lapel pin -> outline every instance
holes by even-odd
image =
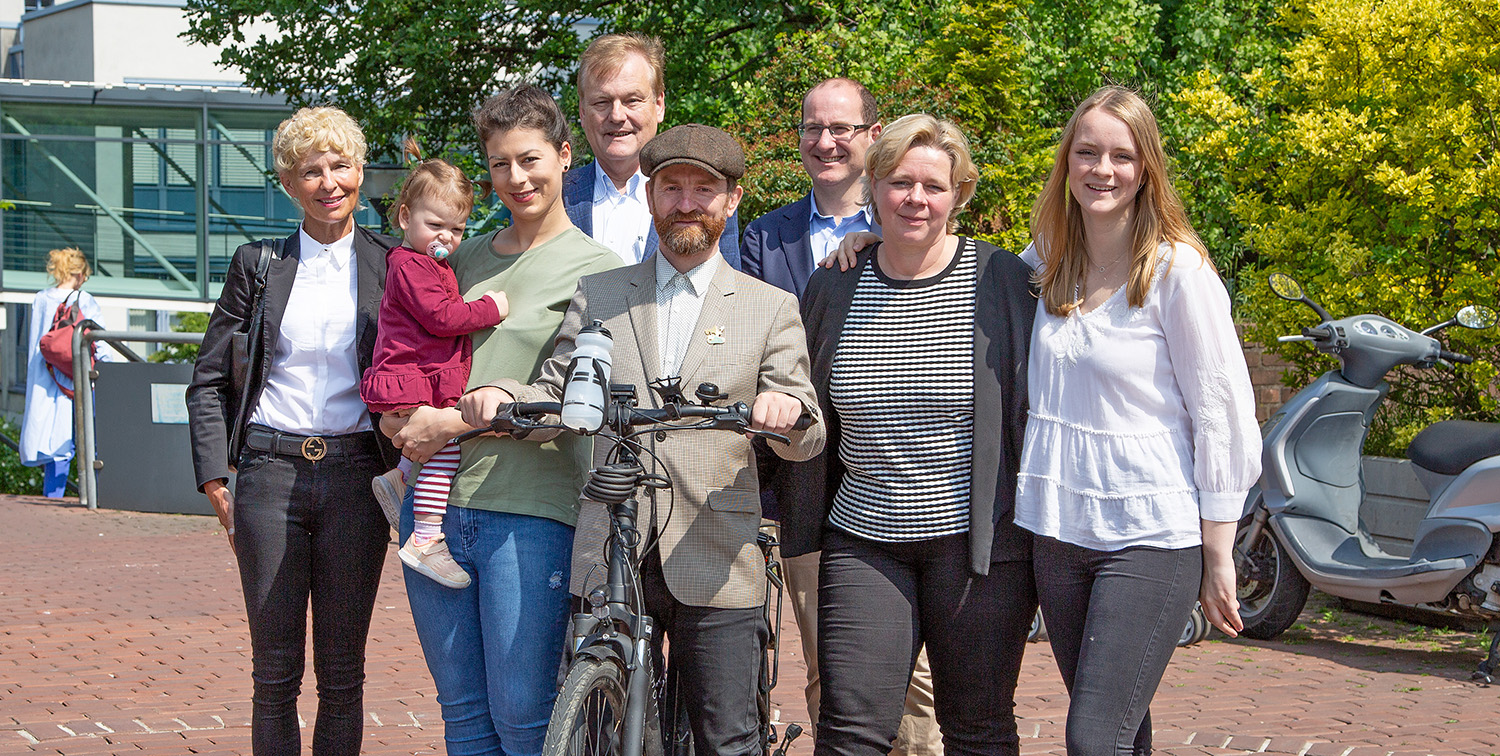
[[[725,343],[724,330],[723,326],[719,326],[714,328],[705,330],[706,340],[709,345],[720,345]]]

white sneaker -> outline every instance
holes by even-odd
[[[372,479],[371,487],[375,498],[393,530],[399,530],[399,520],[400,508],[406,492],[407,487],[404,475],[399,468],[394,468]]]
[[[403,563],[415,571],[433,580],[446,587],[460,589],[470,585],[472,579],[453,559],[442,534],[420,546],[415,544],[415,535],[411,536],[397,553]]]

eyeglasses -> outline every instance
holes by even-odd
[[[870,128],[875,124],[844,124],[840,123],[825,125],[807,123],[795,127],[802,140],[812,142],[818,141],[825,130],[837,141],[849,140],[856,133]]]

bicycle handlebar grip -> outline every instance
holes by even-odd
[[[1474,357],[1445,350],[1440,350],[1439,358],[1455,364],[1470,364],[1474,362]]]

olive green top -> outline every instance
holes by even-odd
[[[464,300],[472,301],[491,289],[505,292],[511,312],[498,326],[473,333],[473,358],[468,387],[472,389],[506,377],[528,384],[537,378],[541,364],[552,354],[553,343],[580,277],[620,266],[619,256],[572,226],[549,241],[518,255],[496,255],[491,245],[496,232],[464,240],[449,258]],[[451,505],[549,518],[573,526],[577,520],[578,497],[591,461],[591,439],[566,433],[547,443],[484,436],[463,443],[459,470],[450,497]]]

